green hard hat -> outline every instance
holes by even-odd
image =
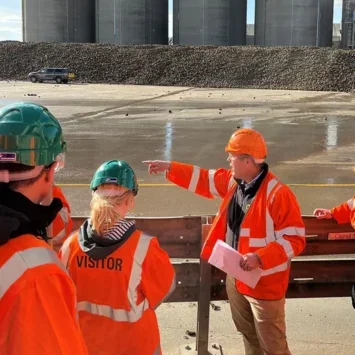
[[[55,161],[59,154],[66,152],[66,144],[63,138],[61,126],[55,117],[50,113],[48,109],[38,104],[21,102],[8,105],[0,109],[0,163],[4,162],[9,163],[19,163],[30,166],[47,165]]]
[[[102,164],[97,170],[94,175],[90,185],[91,190],[96,190],[99,185],[106,184],[116,184],[120,186],[126,187],[128,189],[133,191],[136,195],[138,192],[138,185],[135,173],[134,172],[127,162],[120,160],[111,160]]]

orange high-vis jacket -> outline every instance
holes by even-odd
[[[72,231],[73,223],[71,216],[71,211],[70,206],[64,194],[59,186],[53,185],[52,192],[52,198],[59,198],[62,202],[63,206],[52,223],[53,230],[53,247],[57,247],[65,241]]]
[[[355,230],[355,196],[350,199],[342,204],[331,209],[331,213],[333,217],[339,224],[346,223],[351,223],[352,226]]]
[[[67,239],[60,251],[59,255],[67,268],[77,288],[79,319],[81,329],[90,354],[95,355],[103,354],[108,355],[161,355],[159,330],[155,310],[175,289],[175,272],[167,253],[160,248],[157,238],[149,236],[139,231],[135,231],[121,246],[108,256],[99,260],[94,260],[83,252],[78,241],[78,233],[75,233]]]
[[[261,258],[263,273],[254,290],[240,281],[236,281],[236,287],[240,293],[259,299],[272,300],[284,298],[288,285],[291,259],[303,251],[305,244],[305,228],[302,219],[299,206],[294,195],[288,187],[280,182],[278,178],[268,171],[259,189],[241,224],[238,245],[238,250],[241,254],[256,253]],[[230,170],[223,169],[213,170],[202,169],[196,166],[173,162],[166,176],[170,181],[195,193],[208,198],[222,198],[222,202],[201,253],[201,257],[208,261],[218,238],[226,242],[230,230],[227,224],[228,205],[236,190],[237,184]]]
[[[54,251],[50,249],[46,243],[32,235],[24,235],[10,240],[0,247],[0,354],[27,355],[69,355],[73,354],[86,355],[87,351],[77,320],[76,301],[76,292],[75,287],[63,265]]]

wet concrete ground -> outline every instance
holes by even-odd
[[[317,207],[331,207],[354,195],[355,175],[353,171],[355,146],[354,140],[355,124],[353,114],[355,107],[355,94],[341,93],[222,89],[199,89],[172,87],[147,87],[100,85],[63,85],[2,82],[0,86],[0,107],[12,102],[22,100],[44,104],[56,115],[63,127],[68,149],[66,168],[57,175],[57,183],[62,184],[71,204],[74,215],[87,215],[89,211],[90,192],[87,186],[79,187],[74,184],[88,184],[96,168],[104,161],[110,159],[123,159],[128,161],[136,171],[141,186],[134,214],[141,216],[199,215],[215,213],[219,200],[206,200],[175,187],[161,185],[169,183],[161,176],[149,176],[140,161],[148,159],[162,159],[182,161],[209,168],[228,167],[224,147],[231,134],[238,126],[256,128],[265,135],[269,148],[268,161],[271,169],[285,182],[290,184],[300,203],[303,214],[309,214]],[[287,304],[290,344],[294,354],[353,354],[355,347],[355,332],[354,315],[349,299],[330,300],[289,300]],[[163,304],[158,312],[162,331],[162,343],[166,354],[175,354],[179,344],[190,343],[195,339],[185,339],[185,330],[194,328],[196,308],[193,304]],[[235,355],[243,354],[241,337],[234,330],[229,314],[228,305],[222,304],[221,312],[212,312],[211,324],[212,340],[224,345],[224,354]]]
[[[70,184],[88,184],[96,168],[105,160],[117,158],[127,160],[135,170],[142,185],[137,201],[135,215],[156,216],[214,213],[219,202],[202,199],[175,187],[157,186],[144,186],[144,184],[167,184],[163,176],[149,176],[140,161],[148,159],[161,159],[182,161],[209,168],[228,167],[224,147],[231,134],[238,127],[254,127],[264,134],[269,148],[268,162],[271,168],[284,182],[289,183],[299,199],[304,214],[310,214],[316,206],[331,207],[353,195],[355,176],[353,171],[355,146],[353,138],[355,125],[353,114],[355,107],[355,94],[337,93],[225,89],[198,89],[174,87],[147,87],[100,85],[62,85],[1,82],[0,87],[0,106],[19,100],[33,101],[46,105],[61,122],[68,145],[66,168],[58,174],[57,183],[63,184],[75,214],[87,214],[90,197],[87,187],[80,187]],[[314,184],[347,184],[343,186],[314,187]],[[38,96],[26,96],[34,93]]]

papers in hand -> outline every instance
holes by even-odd
[[[218,268],[225,272],[231,276],[247,285],[254,289],[260,278],[262,273],[262,269],[258,268],[251,271],[244,271],[240,266],[240,261],[242,260],[242,256],[240,253],[224,242],[220,240],[218,240],[215,245],[210,258],[209,258],[208,262]]]

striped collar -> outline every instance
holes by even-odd
[[[134,220],[130,221],[128,221],[124,219],[120,219],[107,231],[103,233],[102,237],[113,241],[117,241],[122,239],[132,234],[132,233],[135,229],[135,222]]]

